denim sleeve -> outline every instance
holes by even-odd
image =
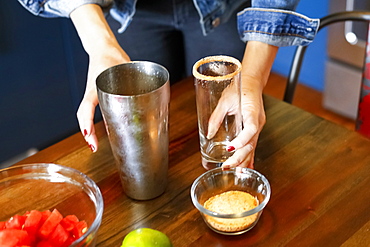
[[[252,0],[252,4],[251,7],[256,8],[271,8],[278,9],[291,10],[295,10],[299,2],[299,0]]]
[[[50,18],[57,17],[69,17],[70,13],[75,9],[80,6],[86,4],[97,4],[103,7],[110,6],[113,2],[113,0],[18,0],[22,6],[23,6],[29,11],[33,14],[38,16]]]
[[[292,11],[280,9],[257,8],[251,7],[253,8],[248,8],[238,13],[238,29],[240,37],[244,42],[252,40],[259,41],[280,47],[285,46],[297,46],[301,45],[304,46],[310,44],[313,40],[318,30],[320,21],[319,19],[312,19]],[[269,1],[261,1],[265,3]]]

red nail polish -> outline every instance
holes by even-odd
[[[95,147],[91,144],[89,144],[89,146],[92,152],[96,151],[95,150]]]
[[[222,170],[229,170],[230,168],[230,166],[228,165],[226,165],[222,167]]]
[[[88,133],[86,129],[83,130],[83,135],[86,136],[88,135]]]
[[[234,151],[235,149],[236,148],[232,146],[228,146],[230,147],[227,147],[227,151],[230,152]]]

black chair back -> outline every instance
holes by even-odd
[[[364,55],[365,57],[363,69],[363,74],[358,111],[356,122],[356,130],[370,138],[370,31],[368,31],[368,38]],[[295,52],[288,77],[284,96],[283,100],[288,103],[292,103],[302,64],[305,52],[308,46],[298,46]],[[360,11],[345,11],[328,15],[320,19],[320,23],[319,30],[331,24],[346,21],[361,21],[368,22],[369,26],[368,30],[370,30],[370,12]]]

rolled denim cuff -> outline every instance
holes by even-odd
[[[248,8],[238,13],[238,29],[240,37],[244,42],[251,41],[260,41],[272,45],[280,47],[287,46],[305,46],[311,43],[314,39],[318,30],[320,21],[319,19],[312,19],[298,13],[292,11],[261,8]]]
[[[24,7],[34,15],[48,18],[63,17],[69,17],[70,13],[78,7],[87,4],[97,4],[103,7],[110,6],[113,2],[113,0],[47,0],[43,1],[31,0],[18,0],[23,7]]]

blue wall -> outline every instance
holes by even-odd
[[[300,75],[299,82],[319,91],[323,91],[324,87],[325,73],[325,63],[327,56],[326,50],[327,30],[325,28],[319,32],[314,41],[307,50]],[[320,18],[328,14],[329,5],[328,0],[301,0],[296,11],[312,18]],[[284,47],[280,48],[272,69],[273,72],[286,76],[288,75],[295,47]]]
[[[55,19],[48,19],[34,16],[25,9],[16,1],[2,1],[0,12],[0,80],[1,84],[0,97],[0,163],[32,148],[42,149],[66,137],[79,131],[78,124],[75,114],[84,91],[87,71],[88,58],[82,47],[76,32],[70,20],[61,18]]]

